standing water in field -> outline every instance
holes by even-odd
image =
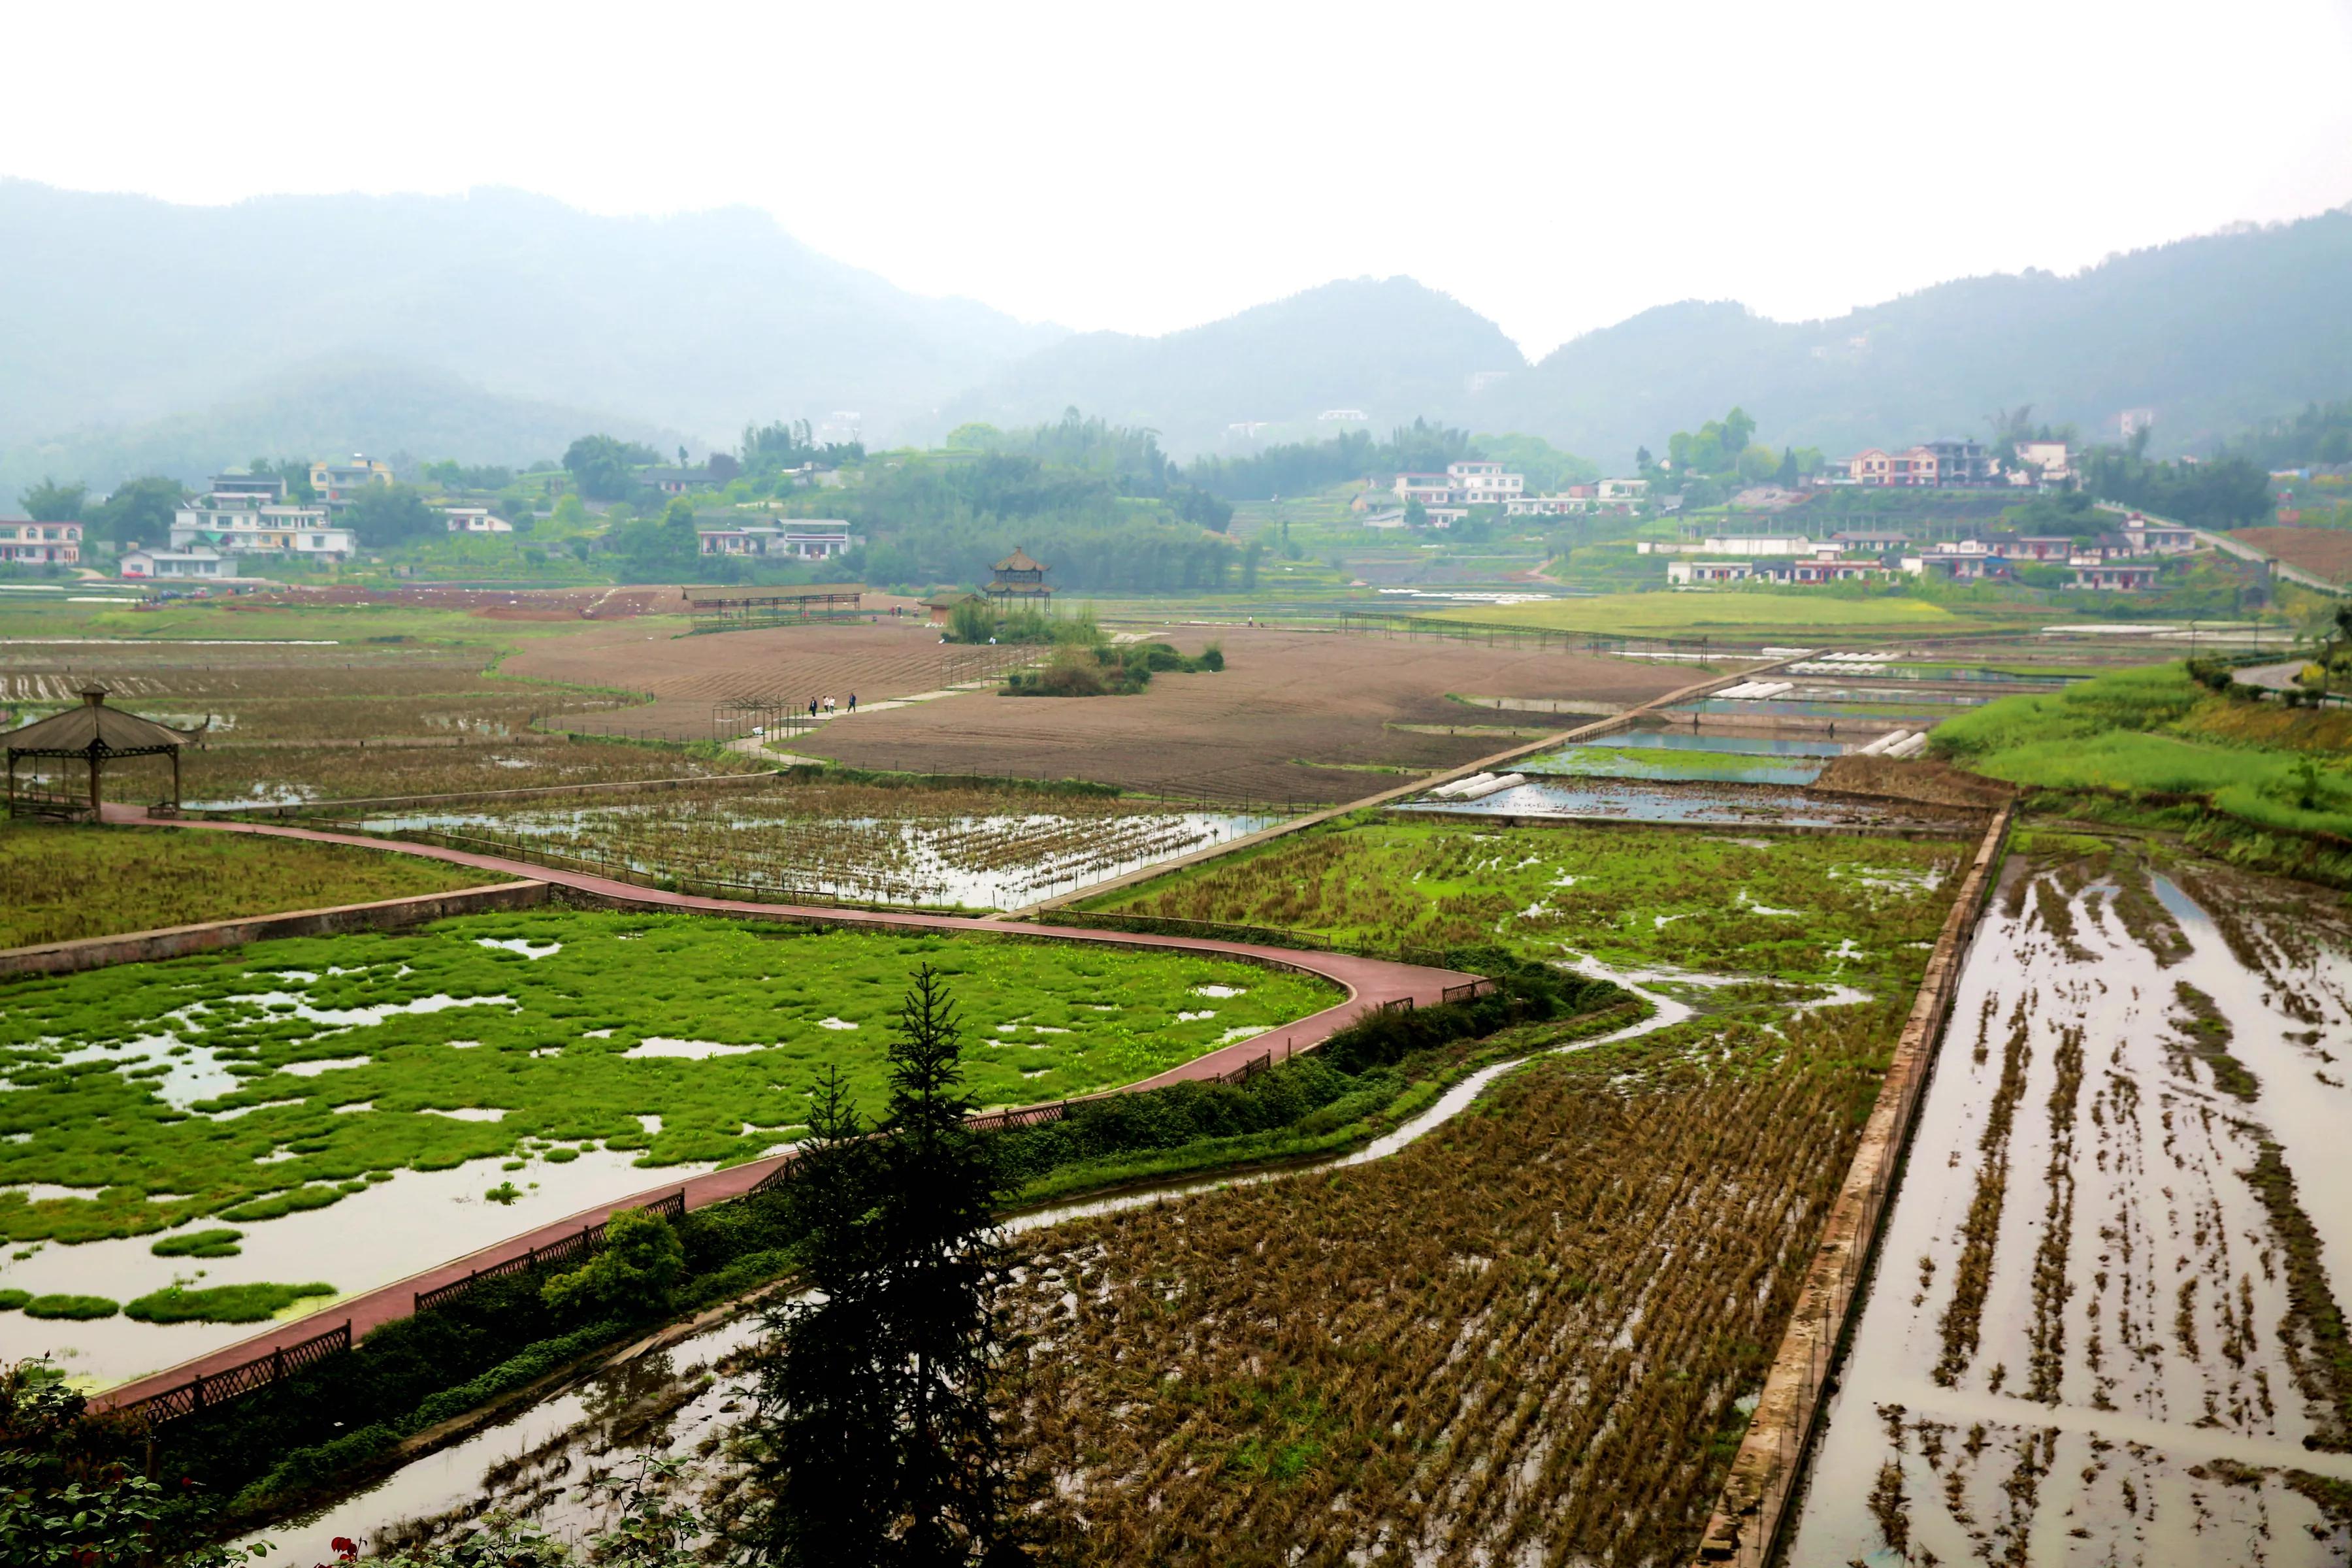
[[[2318,891],[2208,868],[2170,879],[2095,840],[2074,840],[2060,863],[2016,863],[1965,971],[1853,1345],[1811,1467],[1792,1562],[2011,1562],[2046,1564],[2337,1563],[2352,1547],[2352,1367],[2343,1357],[2338,1305],[2352,1297],[2352,1098],[2339,1050],[2352,1037],[2352,931]]]
[[[753,898],[785,899],[799,895],[920,907],[1011,909],[1071,891],[1271,826],[1281,818],[1266,812],[1148,809],[1103,798],[1078,797],[1041,810],[1039,798],[992,792],[844,791],[820,784],[768,796],[734,792],[690,801],[674,795],[628,804],[525,810],[379,816],[362,824],[373,833],[432,832],[527,839],[533,848],[577,858],[583,869],[609,865],[635,872],[720,882]],[[847,810],[828,810],[837,797]]]

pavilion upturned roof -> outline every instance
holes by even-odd
[[[1017,546],[1012,554],[995,563],[991,570],[997,573],[1018,572],[1043,572],[1048,569],[1044,564],[1028,556],[1024,549]]]
[[[106,689],[95,686],[82,689],[83,705],[26,724],[0,736],[0,742],[13,753],[82,756],[91,753],[121,755],[177,751],[194,731],[180,731],[105,705]]]

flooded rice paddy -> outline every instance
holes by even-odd
[[[2352,1104],[2343,1048],[2352,1041],[2352,931],[2320,892],[2210,869],[2153,875],[2121,853],[2029,871],[2017,860],[1966,969],[1877,1269],[1797,1521],[1794,1563],[2133,1564],[2343,1563],[2352,1547],[2345,1489],[2352,1481],[2352,1380],[2337,1309],[2352,1288]]]
[[[982,810],[961,799],[934,801],[899,791],[882,802],[897,811],[850,808],[839,815],[813,815],[811,804],[737,793],[695,802],[670,796],[611,805],[376,816],[362,824],[368,832],[484,835],[644,874],[724,881],[753,897],[814,896],[867,903],[933,908],[1014,909],[1252,834],[1281,820],[1269,813],[1153,809],[1106,802],[1063,809],[981,797]]]
[[[1730,781],[1679,782],[1664,779],[1538,777],[1472,801],[1417,799],[1390,809],[1480,817],[1585,819],[1726,826],[1793,826],[1860,828],[1906,825],[1900,811],[1863,801],[1816,795],[1797,785],[1745,784]]]
[[[1519,772],[1550,776],[1601,777],[1803,785],[1815,780],[1828,761],[1852,749],[1848,743],[1828,739],[1704,733],[1690,731],[1632,730],[1568,745],[1514,764]]]

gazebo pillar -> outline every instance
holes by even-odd
[[[101,784],[104,754],[99,742],[94,742],[88,752],[90,821],[97,823],[102,820]]]

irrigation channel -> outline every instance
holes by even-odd
[[[2341,1053],[2352,1037],[2352,924],[2311,889],[2220,870],[2152,866],[2123,839],[2068,865],[2016,860],[1966,969],[1850,1354],[1815,1452],[1789,1560],[1800,1563],[2029,1563],[2033,1564],[2334,1563],[2352,1559],[2352,1383],[2336,1306],[2352,1297],[2352,1093]]]
[[[751,1402],[751,1379],[737,1361],[761,1335],[754,1303],[746,1300],[738,1313],[668,1347],[623,1352],[570,1388],[413,1461],[357,1493],[247,1540],[272,1543],[263,1568],[303,1568],[332,1558],[328,1543],[341,1534],[374,1550],[418,1539],[493,1510],[530,1518],[558,1535],[589,1536],[611,1522],[584,1480],[644,1451],[709,1461],[716,1439]],[[1363,1147],[1341,1156],[1269,1172],[1190,1180],[1020,1213],[1008,1217],[1003,1229],[1016,1237],[1072,1221],[1246,1185],[1289,1180],[1389,1158],[1463,1114],[1495,1080],[1538,1058],[1633,1038],[1689,1019],[1696,1009],[1643,983],[1732,984],[1716,976],[1612,970],[1587,961],[1579,973],[1615,981],[1654,1005],[1649,1018],[1614,1032],[1477,1068],[1444,1091],[1427,1110]],[[1832,1006],[1868,999],[1843,987],[1810,1005]],[[705,1469],[693,1484],[713,1479]]]

